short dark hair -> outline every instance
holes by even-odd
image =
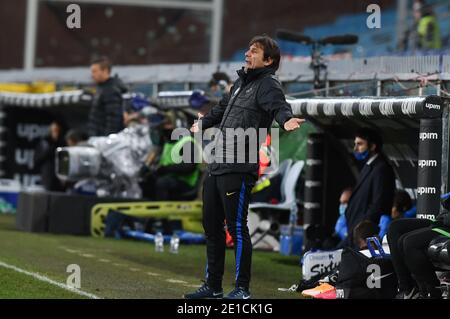
[[[258,44],[262,47],[264,54],[264,60],[271,58],[273,62],[272,63],[269,67],[273,68],[275,71],[278,70],[280,62],[280,57],[281,55],[279,47],[276,41],[274,40],[270,37],[264,34],[263,35],[259,35],[254,37],[250,40],[249,45],[250,46],[254,44]]]
[[[103,56],[96,59],[92,60],[91,65],[98,64],[102,70],[107,69],[109,73],[110,72],[111,72],[112,67],[112,63],[110,59],[108,57],[104,56]]]
[[[363,128],[358,129],[355,134],[355,137],[358,137],[365,140],[371,145],[376,145],[376,149],[374,150],[379,153],[382,149],[383,145],[383,141],[381,135],[375,130],[367,127],[363,127]]]
[[[68,131],[65,136],[65,140],[69,140],[70,139],[76,142],[77,143],[84,141],[85,141],[88,139],[88,135],[84,132],[78,129],[72,129]]]
[[[225,81],[228,85],[231,82],[229,77],[226,73],[222,72],[216,72],[214,73],[213,73],[211,78],[209,82],[209,85],[210,87],[214,85],[219,85],[221,81]]]
[[[377,237],[379,233],[380,230],[378,226],[373,222],[369,220],[364,220],[357,224],[353,231],[353,243],[357,246],[359,245],[359,241],[361,240],[366,241],[367,238],[372,237]]]
[[[397,190],[395,194],[393,202],[393,206],[397,208],[398,212],[402,214],[408,210],[412,207],[412,202],[411,198],[408,193],[404,190]]]

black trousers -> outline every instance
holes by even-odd
[[[236,265],[235,274],[236,287],[240,287],[249,288],[251,272],[252,245],[247,224],[248,206],[250,200],[251,190],[255,182],[255,177],[249,174],[233,174],[216,175],[218,176],[208,174],[204,181],[203,194],[203,225],[205,232],[207,248],[207,266],[206,277],[208,285],[216,290],[220,290],[222,286],[222,280],[224,272],[225,252],[226,246],[225,239],[224,220],[226,220],[227,228],[233,239]]]
[[[409,291],[413,286],[417,286],[420,290],[426,293],[435,291],[435,287],[439,286],[439,281],[436,276],[434,267],[427,255],[427,249],[431,241],[439,235],[439,234],[431,230],[430,226],[432,222],[426,219],[417,219],[403,218],[393,221],[388,230],[387,236],[394,268],[397,274],[399,282],[399,287],[401,291]]]

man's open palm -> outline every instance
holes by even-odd
[[[284,129],[287,131],[292,131],[299,128],[302,123],[306,121],[305,119],[295,118],[291,118],[290,120],[286,121],[284,125]]]

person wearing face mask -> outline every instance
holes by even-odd
[[[363,220],[369,220],[377,224],[383,214],[389,214],[392,207],[395,191],[395,176],[392,168],[387,159],[382,153],[382,138],[377,132],[369,128],[361,128],[356,132],[354,142],[354,157],[362,166],[362,168],[357,183],[349,200],[345,215],[349,235],[343,246],[351,246],[353,242],[352,237],[353,230],[357,224]]]
[[[341,194],[339,201],[340,202],[339,209],[339,217],[336,223],[335,228],[335,233],[339,238],[342,242],[343,239],[344,241],[347,236],[347,227],[346,223],[345,214],[348,204],[348,202],[350,198],[352,193],[352,189],[350,188],[345,188]]]
[[[352,194],[352,188],[347,186],[341,193],[339,200],[339,216],[337,220],[335,225],[333,234],[329,237],[325,239],[322,245],[322,249],[327,250],[333,250],[337,248],[335,247],[340,247],[346,240],[347,234],[348,234],[346,221],[345,214],[348,204],[348,202]]]

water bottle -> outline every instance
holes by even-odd
[[[164,250],[164,238],[161,232],[158,232],[155,237],[154,239],[155,245],[155,251],[158,252],[163,252]]]
[[[179,236],[175,233],[174,233],[171,238],[170,243],[170,252],[176,254],[178,254],[179,248],[180,240]]]

